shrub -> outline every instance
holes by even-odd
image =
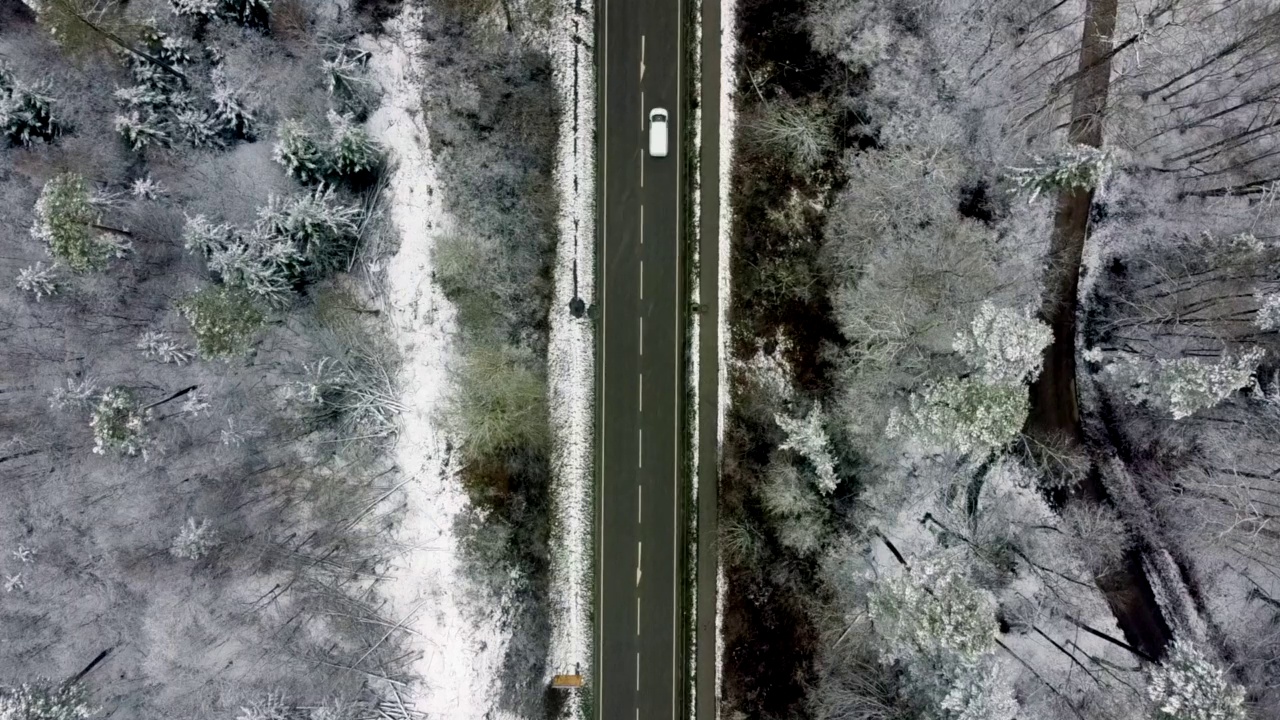
[[[456,373],[454,393],[446,409],[448,423],[461,438],[466,455],[472,460],[499,455],[518,448],[533,452],[544,450],[549,440],[545,381],[538,372],[531,353],[500,345],[478,345],[467,354]]]
[[[146,455],[148,440],[145,431],[146,424],[150,419],[150,412],[142,408],[127,389],[116,387],[107,390],[98,401],[90,421],[95,441],[93,452],[100,455],[110,451],[127,456]]]
[[[805,105],[784,101],[776,101],[765,105],[760,116],[749,126],[764,143],[786,157],[798,172],[808,172],[822,163],[835,147],[830,112],[818,105]]]
[[[31,229],[31,236],[46,243],[50,254],[62,261],[73,270],[79,272],[102,269],[112,255],[119,255],[125,246],[106,239],[100,232],[99,217],[83,177],[72,172],[55,177],[46,183],[35,207],[36,219]]]
[[[88,703],[87,693],[79,683],[56,682],[51,680],[39,680],[9,688],[0,689],[0,719],[9,720],[83,720],[95,711]]]
[[[258,331],[265,323],[266,318],[254,303],[247,291],[225,287],[208,287],[180,303],[179,309],[191,326],[199,354],[205,358],[226,358],[247,353]]]
[[[7,138],[9,144],[26,146],[36,139],[51,141],[62,133],[62,127],[54,118],[48,82],[42,81],[34,85],[26,85],[17,81],[7,69],[0,64],[0,134]]]

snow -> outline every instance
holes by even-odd
[[[372,137],[386,147],[396,162],[387,186],[390,218],[401,239],[400,249],[386,266],[387,301],[404,360],[401,384],[405,408],[395,457],[407,480],[403,487],[404,520],[398,529],[397,545],[406,548],[389,574],[400,579],[385,587],[395,620],[413,631],[408,644],[418,657],[411,668],[420,681],[410,690],[415,709],[429,718],[488,719],[503,717],[492,708],[508,637],[500,625],[501,608],[484,603],[462,569],[457,541],[452,532],[453,520],[468,502],[446,450],[446,436],[432,421],[447,391],[446,382],[455,312],[431,280],[431,250],[435,239],[451,225],[441,205],[435,168],[420,107],[420,63],[416,62],[422,12],[407,4],[401,15],[388,25],[389,37],[361,40],[372,53],[370,72],[386,91],[384,102],[367,124]]]
[[[593,37],[594,21],[587,2],[578,10],[574,0],[560,0],[546,45],[551,51],[554,81],[563,113],[556,162],[556,181],[561,196],[548,358],[549,393],[554,442],[552,451],[553,481],[552,492],[551,585],[555,602],[548,674],[577,673],[590,677],[592,641],[591,548],[592,543],[594,396],[594,328],[588,316],[575,317],[569,311],[571,302],[579,298],[587,309],[594,304],[595,268],[595,182],[594,165],[595,87],[591,51],[578,40]],[[583,695],[574,693],[570,711],[574,717],[584,717]]]
[[[722,467],[725,420],[730,402],[728,357],[729,337],[728,311],[730,300],[730,245],[732,234],[732,217],[730,200],[731,180],[733,165],[733,141],[736,128],[736,118],[734,105],[735,71],[737,59],[736,16],[736,0],[721,0],[720,108],[718,201],[719,233],[717,240],[718,259],[717,336],[718,340],[717,359],[719,377],[716,426],[718,467]],[[719,717],[719,700],[722,696],[723,670],[723,624],[725,585],[723,566],[718,560],[716,612],[716,712]]]

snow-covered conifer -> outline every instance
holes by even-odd
[[[917,563],[904,575],[877,581],[869,597],[869,610],[883,658],[888,662],[913,662],[922,658],[942,658],[959,662],[971,662],[994,649],[998,628],[991,598],[968,582],[954,563],[943,560],[925,560]]]
[[[171,338],[166,333],[154,331],[146,331],[140,337],[136,346],[143,353],[144,357],[157,360],[161,363],[183,365],[193,357],[193,353]]]
[[[959,665],[954,672],[946,673],[945,694],[937,704],[946,720],[1013,720],[1017,715],[1019,706],[1014,696],[1011,679],[1006,676],[1003,665],[998,662],[988,661],[972,665]]]
[[[140,178],[136,178],[130,186],[130,193],[133,197],[144,200],[155,200],[167,194],[162,185],[158,182],[153,180],[150,176]]]
[[[1017,383],[1033,381],[1041,371],[1043,349],[1051,343],[1052,335],[1049,327],[1031,316],[1029,309],[1022,312],[997,307],[989,301],[982,304],[967,330],[957,334],[953,347],[990,383]]]
[[[55,262],[52,266],[45,267],[42,262],[38,262],[21,270],[15,282],[17,288],[25,292],[32,293],[38,302],[46,297],[50,297],[57,293],[59,286],[57,280],[57,272],[59,267]]]
[[[110,258],[118,254],[119,244],[104,237],[99,227],[99,214],[94,205],[84,178],[74,173],[66,173],[55,177],[47,182],[35,207],[36,219],[30,231],[32,237],[45,243],[50,254],[77,272],[102,269]]]
[[[219,125],[210,113],[201,109],[190,107],[174,111],[172,126],[175,135],[191,147],[202,148],[220,145]]]
[[[1272,293],[1268,294],[1259,294],[1258,298],[1260,305],[1254,320],[1255,325],[1263,330],[1273,330],[1280,329],[1280,293]]]
[[[192,252],[198,252],[207,258],[215,251],[236,240],[238,234],[234,228],[226,224],[214,224],[205,216],[201,214],[193,216],[187,216],[182,237],[185,250]]]
[[[282,124],[279,131],[279,137],[274,149],[273,158],[283,166],[287,174],[302,183],[307,184],[318,182],[323,179],[327,169],[322,150],[312,133],[299,122],[290,120]]]
[[[358,231],[359,209],[338,203],[330,187],[283,200],[272,196],[260,211],[255,233],[265,238],[287,240],[307,264],[308,272],[315,276],[321,276],[346,268]]]
[[[30,85],[19,82],[6,67],[0,64],[0,135],[4,136],[10,145],[29,145],[36,139],[51,141],[62,133],[62,128],[54,117],[50,86],[46,80]]]
[[[791,418],[781,414],[775,414],[775,421],[788,436],[779,449],[794,451],[812,464],[817,474],[818,488],[823,494],[829,494],[839,485],[839,479],[835,472],[834,463],[829,447],[830,442],[823,425],[823,417],[820,405],[816,403],[805,418]]]
[[[146,455],[149,440],[146,434],[146,424],[150,419],[150,412],[142,408],[129,391],[119,387],[113,387],[104,392],[94,409],[90,422],[95,442],[93,453],[104,454],[109,451],[125,456]]]
[[[264,27],[268,24],[271,14],[271,0],[221,0],[218,13],[223,17],[231,19],[243,25]]]
[[[381,162],[382,152],[369,136],[367,132],[350,117],[330,111],[328,118],[332,133],[329,146],[324,150],[325,161],[328,174],[343,178],[350,178],[374,171]]]
[[[201,519],[199,523],[189,516],[170,546],[170,554],[175,557],[183,559],[198,560],[204,557],[220,543],[220,539],[207,519]]]
[[[236,137],[247,139],[253,138],[255,120],[253,112],[240,92],[231,87],[221,68],[215,68],[211,75],[213,86],[210,99],[214,106],[213,115],[225,131]]]
[[[1011,178],[1021,191],[1030,192],[1030,200],[1034,201],[1040,194],[1059,189],[1092,189],[1100,186],[1110,172],[1113,164],[1113,155],[1108,151],[1085,145],[1076,145],[1047,158],[1035,157],[1030,167],[1011,168]]]
[[[206,358],[226,358],[247,353],[258,330],[265,324],[266,318],[254,303],[250,294],[246,290],[217,286],[207,288],[184,300],[179,306],[180,311],[190,324],[200,355]]]
[[[114,125],[117,132],[121,134],[133,150],[140,151],[152,145],[167,146],[170,142],[170,135],[164,128],[158,115],[149,112],[145,114],[135,110],[127,114],[117,114],[114,120]]]
[[[54,410],[84,409],[89,407],[93,398],[97,392],[97,386],[96,381],[90,378],[79,380],[68,378],[63,386],[56,387],[50,396],[50,405]]]
[[[1158,720],[1245,720],[1247,715],[1243,707],[1245,697],[1244,688],[1228,681],[1223,671],[1190,643],[1176,637],[1165,660],[1151,670],[1146,693],[1154,706],[1154,717]]]

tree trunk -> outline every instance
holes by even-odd
[[[1076,378],[1076,348],[1079,278],[1094,190],[1072,189],[1059,192],[1051,240],[1046,292],[1040,315],[1052,328],[1053,340],[1047,352],[1043,371],[1030,388],[1030,409],[1025,432],[1049,445],[1064,440],[1079,447],[1083,442]],[[1110,85],[1112,41],[1116,21],[1118,0],[1087,0],[1078,71],[1073,75],[1075,82],[1067,141],[1100,148],[1103,140],[1103,120]],[[1154,593],[1134,549],[1122,569],[1108,575],[1098,584],[1129,644],[1148,657],[1160,658],[1171,633],[1154,599]],[[1098,472],[1091,472],[1073,488],[1069,502],[1107,503],[1109,499]]]

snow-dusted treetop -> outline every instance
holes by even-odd
[[[953,563],[926,560],[917,564],[905,575],[877,582],[869,598],[870,615],[882,644],[881,655],[884,660],[911,662],[923,656],[938,657],[961,663],[974,661],[994,648],[998,628],[991,599],[965,579]]]
[[[829,450],[829,439],[822,425],[822,412],[819,404],[815,404],[808,415],[800,420],[775,413],[775,420],[787,435],[785,442],[779,448],[783,450],[793,450],[811,463],[817,472],[818,480],[818,489],[824,494],[829,494],[838,486],[839,480],[834,469],[834,462]]]
[[[1052,333],[1047,325],[1032,317],[1030,308],[1020,312],[1005,308],[998,308],[988,300],[982,304],[967,330],[957,333],[953,347],[990,382],[1003,383],[1018,383],[1034,380],[1040,372],[1043,350],[1051,343]]]
[[[1168,657],[1151,671],[1146,693],[1154,705],[1154,716],[1159,720],[1245,720],[1247,716],[1243,708],[1245,694],[1243,688],[1227,680],[1222,669],[1218,667],[1190,643],[1178,638],[1172,644]]]
[[[1239,354],[1226,354],[1217,359],[1185,358],[1150,360],[1125,353],[1105,367],[1104,372],[1122,385],[1126,398],[1136,404],[1146,404],[1171,413],[1174,419],[1182,419],[1202,410],[1213,407],[1236,391],[1249,385],[1265,351],[1254,346]]]
[[[911,396],[907,410],[893,409],[885,432],[891,437],[910,437],[930,445],[947,448],[963,455],[990,450],[1004,445],[1016,437],[1024,423],[1028,409],[1028,393],[1022,384],[988,383],[979,378],[949,378],[927,385],[924,390]]]

